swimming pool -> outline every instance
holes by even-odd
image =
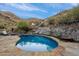
[[[21,35],[20,38],[21,39],[17,41],[16,46],[18,48],[25,51],[36,52],[36,51],[40,52],[45,51],[51,51],[57,47],[58,47],[58,43],[54,40],[48,37],[37,35]]]

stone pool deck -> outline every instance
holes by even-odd
[[[65,48],[65,50],[62,55],[65,56],[79,56],[79,43],[75,43],[67,42],[63,42],[62,44]]]
[[[72,55],[77,56],[79,56],[79,43],[76,43],[64,42],[57,40],[59,42],[60,46],[52,51],[53,52],[26,52],[21,50],[15,47],[17,46],[15,46],[16,42],[20,39],[19,38],[18,36],[0,36],[0,56],[61,56],[65,55],[66,56],[71,56],[69,55],[74,56]],[[62,46],[63,46],[63,47],[62,48]]]

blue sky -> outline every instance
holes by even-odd
[[[9,11],[13,13],[21,18],[42,18],[42,19],[46,18],[50,16],[52,16],[64,10],[66,10],[78,5],[77,3],[0,3],[0,10],[3,11]]]

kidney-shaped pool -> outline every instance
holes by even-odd
[[[51,51],[55,48],[58,47],[58,43],[54,40],[51,38],[43,36],[37,35],[21,35],[20,38],[21,39],[17,41],[16,46],[18,48],[25,51],[36,52],[36,51],[40,52],[45,51]]]

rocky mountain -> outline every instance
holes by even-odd
[[[21,18],[17,17],[14,13],[7,11],[0,11],[0,15],[1,15],[12,20],[13,21],[17,22],[21,21]]]
[[[3,28],[7,29],[8,30],[12,30],[10,29],[16,27],[16,25],[17,23],[22,21],[26,22],[30,24],[35,23],[36,24],[40,24],[40,22],[44,21],[41,19],[36,18],[32,18],[24,19],[20,18],[13,13],[8,11],[0,11],[0,29]]]
[[[17,16],[10,12],[6,12],[0,11],[0,29],[3,29],[4,28],[8,30],[11,30],[11,28],[15,27],[17,22],[19,22],[21,19],[17,17]]]
[[[52,28],[51,29],[53,33],[52,35],[60,38],[60,39],[67,40],[65,39],[69,40],[68,39],[72,41],[74,40],[75,41],[79,41],[79,6],[75,7],[71,9],[63,11],[59,13],[54,16],[49,17],[48,20],[49,24],[54,25],[50,27]],[[57,33],[57,34],[56,35],[56,33]]]
[[[35,18],[29,18],[24,21],[28,22],[30,24],[34,23],[37,24],[38,22],[38,24],[44,21],[43,19]]]
[[[47,18],[50,24],[58,25],[61,24],[62,25],[63,24],[67,24],[78,23],[79,21],[79,6],[75,7],[71,9],[63,11],[53,16],[51,16]]]

